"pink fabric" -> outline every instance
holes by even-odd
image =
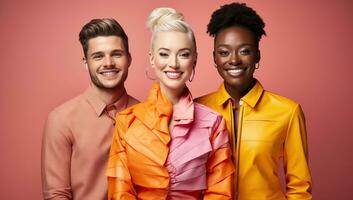
[[[186,93],[180,100],[179,105],[173,109],[173,117],[174,121],[170,131],[171,141],[169,147],[169,152],[166,165],[170,178],[170,194],[168,195],[168,199],[178,199],[177,197],[182,194],[185,199],[199,199],[203,190],[207,189],[207,171],[206,167],[210,152],[223,146],[228,144],[228,136],[226,132],[217,136],[211,144],[211,137],[215,130],[213,126],[215,121],[221,122],[221,117],[216,113],[198,103],[194,103],[190,94],[191,93]]]

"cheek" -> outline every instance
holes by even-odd
[[[223,57],[217,56],[215,58],[215,62],[217,65],[221,65],[227,62],[228,58],[227,60],[227,57]]]
[[[118,66],[116,67],[128,68],[129,66],[129,60],[126,58],[117,58],[116,60],[115,58],[115,64]]]
[[[157,58],[153,60],[153,65],[156,70],[160,70],[164,69],[167,65],[167,61],[163,59],[161,59],[157,57]]]
[[[96,69],[97,71],[100,65],[100,62],[98,61],[88,61],[86,65],[88,70],[92,72],[96,71]]]
[[[187,59],[189,60],[180,60],[179,63],[180,63],[180,67],[186,70],[190,69],[191,71],[194,66],[194,61],[191,59]]]
[[[187,77],[190,76],[193,70],[194,66],[194,61],[192,60],[184,60],[179,62],[180,64],[181,69],[182,69]]]

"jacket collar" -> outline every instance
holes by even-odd
[[[170,141],[169,124],[171,118],[173,114],[173,106],[167,97],[161,91],[159,83],[154,83],[149,93],[147,100],[144,102],[135,106],[134,113],[137,118],[151,130],[158,130],[154,133],[166,144]],[[175,116],[176,124],[189,124],[193,121],[194,117],[194,105],[192,97],[187,87],[181,98],[179,105],[175,111],[174,116]]]
[[[146,101],[135,106],[135,108],[133,111],[135,116],[145,125],[157,135],[164,144],[168,144],[170,140],[169,129],[169,121],[172,114],[172,110],[173,108],[172,104],[165,95],[161,92],[160,87],[158,83],[154,83],[151,88],[148,97]]]
[[[253,108],[255,107],[261,96],[264,90],[261,84],[257,79],[256,82],[252,89],[245,95],[241,98],[241,100]],[[217,98],[217,104],[219,105],[223,105],[230,100],[233,101],[232,97],[230,96],[226,90],[223,82],[219,88],[216,92]]]
[[[240,99],[243,101],[253,108],[254,108],[260,99],[262,95],[264,90],[260,82],[256,80],[256,83],[250,91],[244,96]]]

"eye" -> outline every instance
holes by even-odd
[[[179,55],[183,58],[189,58],[190,57],[190,53],[188,52],[184,52]]]
[[[225,57],[229,55],[229,51],[225,50],[220,50],[217,52],[221,57]]]
[[[92,57],[94,60],[99,60],[103,58],[103,55],[99,54],[97,54]]]
[[[113,57],[117,57],[118,58],[123,56],[123,53],[119,52],[114,53],[112,55]]]
[[[243,49],[241,50],[240,51],[240,55],[247,55],[251,54],[251,50],[249,49]]]
[[[159,52],[159,56],[164,57],[168,57],[169,55],[167,53],[163,52]]]

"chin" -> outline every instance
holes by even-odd
[[[161,85],[162,83],[164,87],[175,90],[179,90],[184,88],[185,87],[185,83],[184,82],[176,83],[165,83],[161,82]]]
[[[242,87],[246,85],[245,81],[241,80],[224,80],[224,81],[228,86],[235,87]]]
[[[104,83],[103,81],[102,85],[104,88],[109,89],[113,89],[117,88],[123,84],[119,81],[115,81],[117,82],[109,83]]]

